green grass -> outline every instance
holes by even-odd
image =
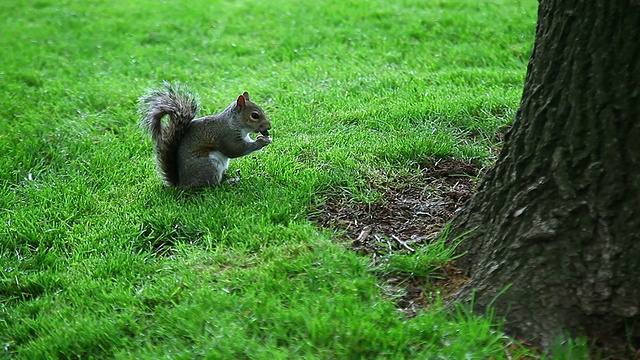
[[[307,219],[319,199],[347,190],[357,199],[371,198],[369,184],[394,173],[416,171],[416,165],[432,157],[458,157],[490,162],[498,130],[509,123],[517,107],[534,34],[536,1],[401,0],[397,2],[354,0],[241,2],[229,1],[7,1],[0,2],[2,28],[0,69],[0,356],[20,358],[265,358],[417,358],[508,358],[528,351],[513,345],[500,333],[499,319],[470,315],[463,305],[453,311],[437,304],[413,318],[404,318],[385,294],[367,259],[353,253]],[[218,112],[245,90],[266,109],[273,122],[273,143],[262,152],[231,162],[230,171],[241,170],[242,179],[238,184],[187,192],[164,188],[155,173],[150,142],[138,127],[135,100],[150,87],[159,86],[162,80],[181,81],[201,96],[204,114]],[[434,245],[435,255],[420,249],[418,256],[396,256],[383,271],[427,276],[451,255],[448,249]]]

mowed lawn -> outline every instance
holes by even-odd
[[[356,254],[332,232],[308,220],[323,199],[348,194],[356,202],[380,201],[373,185],[415,173],[432,158],[455,158],[490,164],[500,146],[500,136],[516,113],[534,37],[537,2],[452,0],[348,1],[149,1],[1,1],[0,114],[0,358],[257,359],[317,358],[322,359],[511,359],[534,353],[501,334],[499,318],[472,315],[464,304],[448,307],[436,298],[430,307],[409,318],[399,311],[369,257]],[[199,94],[204,114],[219,112],[244,91],[271,116],[273,143],[264,150],[230,162],[231,175],[240,177],[239,182],[194,192],[165,188],[155,172],[152,144],[138,125],[136,98],[165,80],[180,82]],[[436,245],[428,251],[385,255],[429,269],[443,266],[442,256],[416,256],[446,249]]]

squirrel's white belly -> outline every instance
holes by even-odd
[[[229,162],[230,159],[219,151],[214,151],[209,153],[209,157],[211,161],[211,162],[216,169],[218,174],[220,174],[220,176],[225,173],[228,168]]]

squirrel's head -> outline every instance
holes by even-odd
[[[248,92],[245,92],[239,96],[236,102],[236,111],[238,111],[251,132],[259,133],[264,136],[269,136],[268,130],[271,129],[271,124],[269,119],[260,107],[250,101]]]

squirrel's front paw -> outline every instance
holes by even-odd
[[[269,145],[272,141],[271,137],[269,136],[263,136],[261,135],[257,137],[255,141],[262,147]]]

